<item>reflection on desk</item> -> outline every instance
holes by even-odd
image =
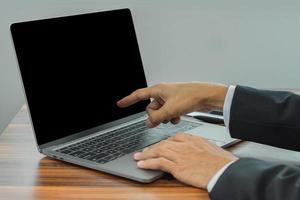
[[[10,200],[19,199],[26,200],[37,199],[41,199],[45,200],[50,199],[62,200],[72,199],[76,200],[81,199],[89,200],[90,199],[126,199],[131,200],[138,199],[157,200],[161,199],[172,200],[205,200],[209,199],[206,191],[188,186],[180,183],[168,175],[153,183],[147,184],[143,184],[115,176],[88,169],[45,157],[37,151],[26,107],[23,107],[12,122],[0,137],[0,199]]]
[[[27,108],[23,107],[5,131],[0,137],[0,199],[10,200],[19,199],[25,200],[38,199],[54,199],[58,200],[79,199],[124,199],[133,200],[137,199],[156,200],[164,199],[165,200],[208,200],[209,198],[206,191],[188,186],[180,183],[170,176],[166,176],[155,182],[148,184],[143,184],[122,178],[77,166],[45,157],[37,151],[31,125],[30,126]],[[254,157],[268,160],[284,162],[292,162],[300,165],[300,153],[250,142],[242,142],[228,149],[240,157]]]

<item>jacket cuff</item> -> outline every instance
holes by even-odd
[[[261,160],[249,158],[241,158],[230,165],[224,172],[218,180],[209,195],[212,200],[229,200],[252,199],[256,199],[258,194],[254,194],[257,188],[257,177],[263,169],[261,168],[269,167],[270,163]]]

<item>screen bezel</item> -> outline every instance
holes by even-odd
[[[32,125],[34,136],[35,141],[39,151],[42,152],[43,149],[47,148],[72,141],[79,138],[84,137],[109,128],[117,126],[121,124],[126,123],[135,119],[142,117],[146,115],[145,111],[141,112],[107,123],[76,133],[42,144],[38,144],[38,142],[35,131],[34,125],[30,111],[31,104],[29,104],[24,84],[21,70],[16,51],[15,52],[15,58],[18,66],[18,70],[20,78],[23,91],[23,94],[25,98],[25,102],[28,106],[27,107],[29,114],[30,121]],[[130,18],[133,24],[133,32],[138,45],[134,23],[131,12],[129,8],[123,8],[125,9],[109,10],[102,11],[90,13],[85,13],[81,14],[64,16],[49,18],[26,21],[13,23],[10,25],[10,29],[11,41],[14,47],[14,38],[13,34],[14,30],[14,27],[24,23],[34,23],[38,21],[41,21],[50,19],[54,19],[65,18],[84,15],[93,15],[98,13],[115,12],[126,12]],[[143,64],[139,46],[137,46],[137,51],[138,51],[142,66],[143,68]],[[147,88],[147,80],[144,72],[146,83]]]

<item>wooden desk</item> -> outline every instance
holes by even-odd
[[[118,177],[55,160],[50,159],[42,155],[37,151],[26,107],[23,107],[12,122],[0,137],[0,199],[10,200],[19,199],[25,200],[40,199],[46,200],[48,199],[65,200],[72,199],[76,200],[81,199],[87,200],[92,199],[125,199],[132,200],[136,199],[151,200],[157,200],[161,199],[170,200],[205,200],[209,199],[207,192],[202,190],[184,185],[169,177],[165,177],[151,184],[142,184]],[[243,157],[247,156],[273,160],[281,160],[293,162],[300,161],[300,154],[295,152],[253,143],[245,142],[233,146],[230,150],[237,155]]]
[[[45,157],[37,151],[31,126],[29,123],[28,115],[26,107],[23,107],[12,122],[0,137],[0,199],[6,200],[23,199],[21,200],[43,199],[43,200],[52,199],[58,200],[61,199],[65,200],[72,199],[77,200],[82,199],[86,200],[93,199],[100,199],[157,200],[161,199],[170,200],[205,200],[209,199],[207,193],[202,190],[184,185],[171,178],[165,177],[151,184],[142,184],[118,177],[55,160]]]

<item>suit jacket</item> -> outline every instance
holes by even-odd
[[[289,92],[259,90],[247,87],[237,86],[234,95],[231,106],[229,130],[232,137],[288,149],[300,151],[300,95]],[[300,200],[300,167],[285,164],[281,164],[249,158],[241,158],[228,167],[219,179],[209,195],[212,200]]]

